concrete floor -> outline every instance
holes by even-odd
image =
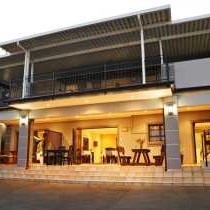
[[[48,210],[46,209],[54,210],[68,210],[95,209],[105,210],[120,209],[132,210],[153,209],[169,210],[172,209],[186,210],[190,209],[191,210],[210,209],[210,187],[186,187],[154,185],[135,185],[131,186],[115,185],[101,185],[63,184],[43,183],[20,181],[10,181],[0,180],[0,210]]]

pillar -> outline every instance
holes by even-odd
[[[163,41],[159,40],[159,44],[160,56],[160,60],[161,66],[162,66],[164,62],[163,61],[163,55],[162,42]]]
[[[1,152],[1,144],[2,138],[5,133],[7,128],[5,124],[4,123],[0,123],[0,154]]]
[[[164,120],[165,134],[166,154],[166,164],[167,170],[174,169],[180,169],[181,167],[180,145],[179,142],[179,129],[178,118],[177,105],[175,101],[171,101],[164,104]]]
[[[142,83],[145,84],[146,82],[146,77],[145,62],[145,53],[144,38],[144,33],[143,26],[142,24],[140,15],[138,15],[138,19],[140,27],[140,32],[141,48],[141,55],[142,71]]]
[[[30,70],[29,72],[30,68],[29,70],[30,66],[30,51],[26,50],[28,51],[25,51],[25,58],[24,67],[23,82],[22,94],[22,98],[26,98],[29,94],[30,93],[29,82],[29,76]]]
[[[20,111],[19,129],[19,134],[18,149],[17,166],[20,167],[26,168],[28,167],[29,159],[29,155],[30,137],[30,132],[31,122],[34,122],[29,119],[29,112],[27,111]]]

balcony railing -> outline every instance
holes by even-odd
[[[8,98],[9,96],[9,83],[8,83],[5,81],[0,80],[0,109],[1,107],[5,107],[5,105],[6,105],[4,100]]]
[[[27,78],[27,98],[35,97],[48,96],[71,94],[84,93],[91,92],[102,91],[106,92],[110,90],[131,88],[137,86],[143,85],[142,82],[142,77],[141,62],[139,61],[122,62],[114,64],[107,64],[89,67],[81,68],[76,69],[63,72],[53,72],[37,74],[33,74],[33,78]],[[152,63],[146,62],[146,84],[158,84],[173,81],[173,72],[169,65],[161,65],[157,63],[153,62]],[[10,83],[10,99],[20,99],[22,96],[22,90],[23,82],[20,78],[20,80],[12,80]]]

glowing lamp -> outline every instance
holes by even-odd
[[[175,104],[171,103],[170,103],[166,105],[166,114],[169,115],[175,115],[177,112],[177,108]]]
[[[20,125],[24,126],[27,125],[28,121],[28,117],[25,115],[21,116],[20,117]]]

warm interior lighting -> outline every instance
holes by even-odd
[[[94,162],[95,163],[103,163],[103,155],[105,154],[106,148],[116,148],[117,144],[118,130],[118,128],[114,127],[116,128],[103,128],[83,129],[82,132],[82,151],[84,155],[86,151],[87,152],[93,152],[94,154],[94,158],[93,156]]]

